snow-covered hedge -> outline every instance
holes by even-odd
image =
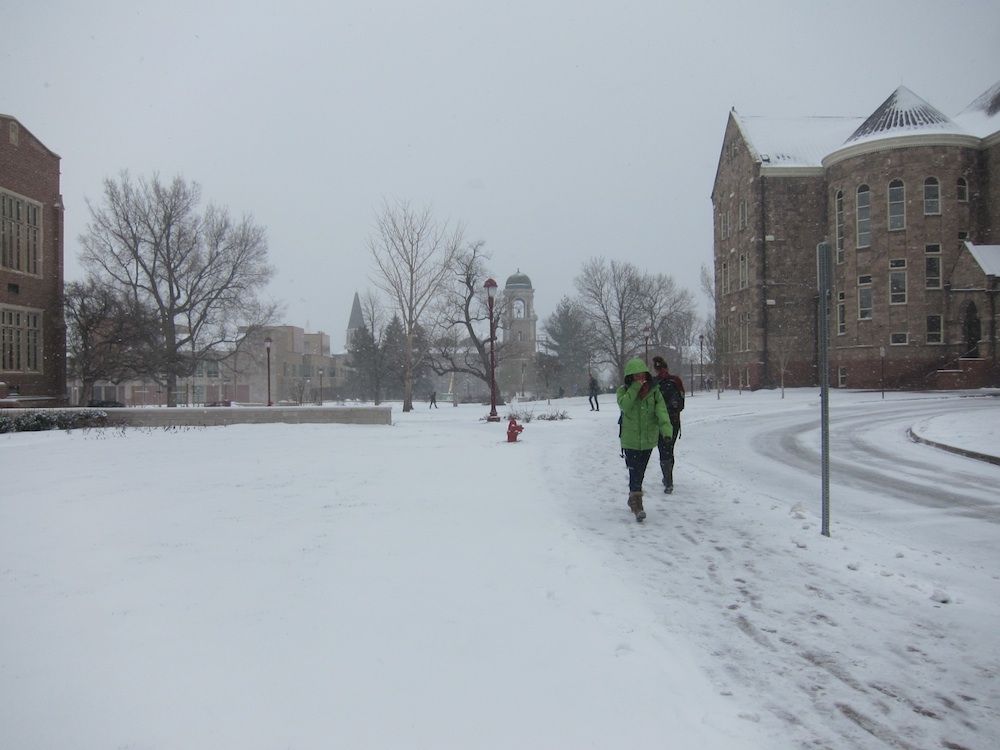
[[[0,433],[27,431],[40,431],[60,429],[65,430],[107,426],[107,412],[96,410],[43,410],[22,412],[6,415],[0,409]]]

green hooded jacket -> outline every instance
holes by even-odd
[[[640,399],[639,394],[641,383],[635,379],[628,385],[621,385],[617,391],[617,399],[621,412],[621,448],[633,450],[648,450],[656,447],[660,435],[666,438],[672,437],[673,432],[666,406],[661,393],[650,377],[650,386],[645,396]],[[626,364],[624,373],[626,377],[644,372],[650,374],[644,360],[634,357]]]

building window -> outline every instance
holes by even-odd
[[[838,387],[847,387],[847,367],[838,367]]]
[[[0,371],[7,372],[37,373],[41,372],[42,357],[41,312],[36,310],[6,307],[0,307]]]
[[[723,240],[727,239],[731,236],[730,215],[728,211],[724,211],[720,213],[720,235]]]
[[[931,244],[925,246],[925,288],[930,289],[940,289],[942,285],[941,274],[941,267],[940,244]]]
[[[889,262],[890,271],[889,275],[890,285],[890,304],[905,304],[907,300],[907,284],[906,259],[894,259]]]
[[[518,298],[519,299],[515,299],[513,306],[513,316],[517,319],[521,319],[525,317],[525,304],[523,300]]]
[[[844,205],[843,192],[838,190],[835,197],[836,247],[836,263],[843,263],[845,259],[844,242]]]
[[[750,351],[750,319],[751,315],[748,311],[742,317],[740,333],[741,343],[741,350],[746,351]]]
[[[957,198],[958,202],[968,202],[968,184],[965,178],[959,178],[957,181],[956,188]]]
[[[940,188],[937,178],[929,177],[924,182],[924,215],[938,215],[941,213],[940,208]]]
[[[870,226],[871,218],[870,190],[867,185],[862,185],[857,190],[856,242],[857,248],[869,247],[871,240],[871,230]]]
[[[742,289],[748,286],[749,269],[748,262],[748,257],[746,253],[742,253],[739,257],[739,288]]]
[[[926,318],[926,343],[931,344],[939,344],[943,342],[942,329],[942,317],[939,315],[928,315]]]
[[[748,217],[747,202],[745,199],[740,201],[739,206],[739,229],[746,229],[748,222]]]
[[[892,231],[905,229],[905,188],[903,182],[897,179],[890,182],[888,192],[888,229]]]
[[[867,320],[872,318],[872,280],[870,275],[858,276],[858,318],[861,320]]]
[[[837,331],[838,335],[842,335],[846,334],[846,296],[844,292],[838,292],[837,317]]]
[[[34,275],[39,275],[41,224],[41,208],[38,204],[6,192],[0,191],[0,266],[18,272]]]
[[[898,345],[906,345],[908,342],[908,333],[903,332],[890,333],[890,344],[895,346]]]
[[[725,294],[730,292],[729,271],[728,261],[723,261],[721,264],[721,292]]]

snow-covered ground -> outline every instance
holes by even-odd
[[[617,446],[617,412],[611,395],[592,413],[583,398],[519,405],[537,415],[565,410],[570,420],[529,422],[518,444],[505,443],[504,424],[485,424],[480,405],[394,411],[394,426],[248,425],[201,429],[26,433],[0,436],[0,747],[24,750],[59,748],[630,748],[995,748],[1000,730],[1000,467],[909,441],[908,429],[979,452],[996,453],[1000,400],[985,393],[891,394],[832,392],[831,538],[820,533],[818,392],[796,391],[689,396],[672,497],[657,492],[655,457],[647,477],[647,523],[636,524],[625,507],[626,474]]]

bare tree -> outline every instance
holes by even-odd
[[[158,359],[146,374],[167,388],[167,406],[177,406],[177,378],[192,374],[197,362],[207,358],[221,345],[236,342],[242,328],[269,323],[276,313],[276,305],[261,303],[257,296],[272,276],[264,230],[247,216],[236,222],[226,209],[210,205],[200,212],[201,188],[178,177],[164,185],[155,174],[152,179],[135,181],[123,172],[117,180],[105,179],[103,205],[88,204],[91,220],[81,240],[83,265],[102,282],[128,293],[135,304],[156,310],[159,329]]]
[[[486,265],[489,255],[483,251],[484,242],[478,241],[466,246],[454,255],[450,271],[451,283],[444,286],[434,311],[431,369],[438,375],[455,373],[473,377],[489,385],[491,373],[489,355],[489,318],[488,305],[483,284],[488,276]],[[497,362],[503,361],[502,347],[497,340],[494,345]],[[502,320],[502,301],[494,309],[494,320]]]
[[[69,373],[82,381],[81,403],[85,404],[92,399],[94,385],[99,379],[117,383],[125,380],[144,368],[151,342],[156,340],[156,318],[150,310],[137,308],[120,292],[89,277],[85,282],[74,282],[66,285],[64,297]]]
[[[645,323],[651,333],[651,343],[655,348],[673,350],[680,353],[685,351],[692,341],[695,317],[693,297],[687,289],[680,289],[673,278],[664,274],[656,274],[643,276],[644,288],[640,303]]]
[[[422,318],[439,293],[451,268],[453,259],[462,241],[462,229],[449,230],[448,226],[435,221],[429,208],[417,211],[406,202],[400,201],[394,205],[384,204],[382,211],[376,218],[375,234],[368,239],[368,246],[376,266],[377,274],[373,281],[392,301],[402,322],[405,336],[403,380],[403,412],[412,411],[414,371],[419,364],[414,359],[415,354],[414,339]]]
[[[596,343],[595,348],[599,361],[614,368],[620,378],[623,374],[625,363],[642,350],[644,340],[643,329],[647,322],[643,305],[646,286],[643,276],[635,266],[627,262],[607,261],[601,257],[587,262],[575,281],[581,304],[593,328]]]

